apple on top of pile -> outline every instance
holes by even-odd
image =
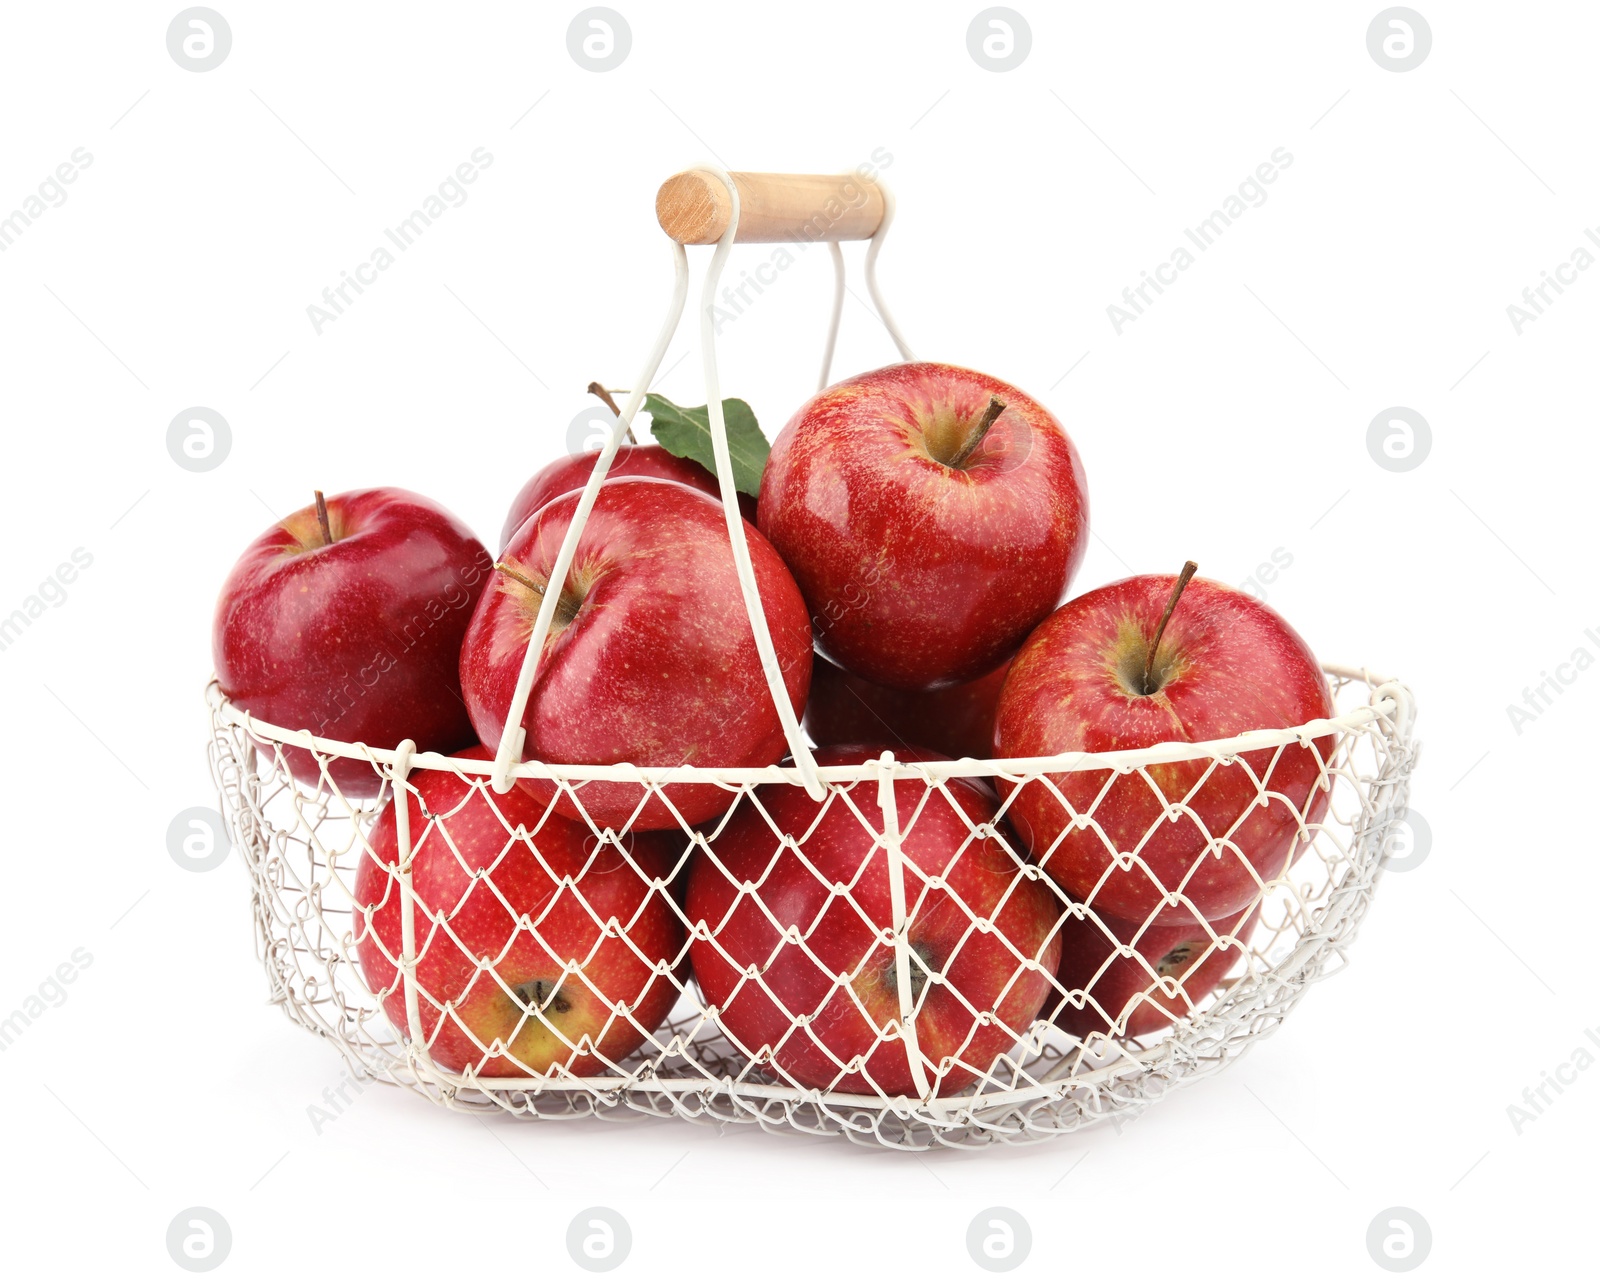
[[[723,403],[753,572],[789,699],[827,766],[877,759],[1024,758],[1216,739],[1333,716],[1329,688],[1309,647],[1275,611],[1246,593],[1191,574],[1132,576],[1063,601],[1088,541],[1088,503],[1081,457],[1055,416],[1014,386],[958,366],[909,362],[845,380],[814,395],[769,446],[743,400]],[[495,557],[447,510],[414,492],[382,487],[330,496],[277,522],[247,549],[222,589],[212,638],[222,692],[260,721],[333,739],[488,760],[499,741],[536,616],[548,591],[560,593],[524,717],[524,760],[759,768],[782,760],[787,747],[747,619],[712,461],[708,412],[649,395],[653,443],[621,445],[582,531],[566,582],[548,580],[597,455],[562,458],[536,473],[515,497]],[[420,770],[408,784],[421,1034],[441,1067],[481,1075],[604,1074],[643,1043],[668,1014],[690,972],[721,1030],[765,1071],[807,1088],[886,1096],[919,1095],[901,1023],[888,868],[875,789],[818,803],[793,784],[762,785],[749,798],[716,784],[588,782],[571,791],[533,777],[494,797],[481,775]],[[949,1094],[984,1074],[1042,1016],[1076,1036],[1144,1037],[1191,1013],[1240,962],[1264,882],[1283,875],[1326,808],[1330,740],[1243,754],[1242,763],[1174,762],[1131,773],[1069,772],[1024,782],[949,779],[947,802],[916,779],[897,781],[917,1047],[931,1090]],[[406,1029],[395,800],[372,819],[355,884],[355,942],[364,977],[398,1027]],[[303,786],[373,799],[384,778],[370,763],[284,748],[285,765]]]

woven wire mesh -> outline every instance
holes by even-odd
[[[232,838],[250,873],[257,942],[275,1004],[338,1049],[354,1074],[412,1089],[449,1108],[547,1118],[660,1116],[830,1135],[906,1149],[1027,1141],[1136,1116],[1172,1088],[1215,1072],[1276,1027],[1314,981],[1340,969],[1378,881],[1390,832],[1404,818],[1415,751],[1410,693],[1355,669],[1329,669],[1338,719],[1274,750],[1205,744],[1194,791],[1174,798],[1156,780],[1171,751],[1052,760],[1048,770],[876,760],[834,771],[819,804],[779,771],[687,771],[728,791],[728,810],[710,822],[649,833],[601,828],[586,819],[580,770],[545,770],[559,785],[554,802],[491,789],[487,763],[358,749],[386,784],[376,800],[349,801],[324,771],[318,788],[293,781],[284,748],[310,740],[255,723],[212,687],[210,759]],[[1137,778],[1163,797],[1162,823],[1199,827],[1197,864],[1238,857],[1227,831],[1207,832],[1192,803],[1218,772],[1248,771],[1253,805],[1290,810],[1295,838],[1240,911],[1193,925],[1182,948],[1159,959],[1149,945],[1162,921],[1125,922],[1067,895],[1020,844],[1006,820],[1013,798],[1028,786],[1091,800],[1071,809],[1075,832],[1099,832],[1095,799]],[[1297,800],[1274,786],[1276,761],[1313,752],[1316,786]],[[1109,868],[1145,870],[1143,843],[1103,835]],[[1183,905],[1184,879],[1161,889],[1168,914]],[[639,781],[639,802],[670,794],[659,781]],[[385,809],[398,786],[410,803]]]

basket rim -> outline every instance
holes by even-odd
[[[1369,702],[1335,717],[1314,720],[1298,726],[1250,731],[1229,738],[1194,742],[1165,741],[1142,748],[1093,753],[1071,752],[1047,756],[905,762],[887,750],[884,757],[855,764],[816,767],[818,776],[825,783],[851,783],[889,778],[931,781],[968,777],[1023,776],[1105,770],[1128,772],[1151,765],[1210,759],[1225,763],[1245,754],[1295,744],[1309,748],[1313,740],[1363,730],[1383,720],[1410,721],[1411,695],[1395,678],[1380,676],[1363,667],[1322,664],[1323,673],[1347,682],[1361,682],[1372,692]],[[311,750],[327,756],[361,760],[406,773],[427,770],[493,776],[496,761],[465,759],[440,752],[377,748],[360,743],[322,737],[257,719],[230,701],[213,674],[206,689],[207,702],[221,723],[239,728],[260,742]],[[646,784],[709,783],[740,787],[770,783],[805,784],[799,769],[793,766],[715,767],[689,765],[648,767],[631,764],[556,764],[524,760],[511,769],[511,778],[582,782],[597,780]]]

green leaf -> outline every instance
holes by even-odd
[[[652,416],[651,431],[656,440],[673,455],[695,461],[715,476],[716,466],[712,443],[708,406],[684,408],[657,394],[651,393],[645,397],[645,408]],[[760,429],[749,405],[744,400],[733,398],[722,401],[733,473],[737,490],[752,497],[758,497],[762,472],[771,447]]]

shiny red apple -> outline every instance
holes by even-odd
[[[500,548],[505,548],[525,521],[554,498],[573,491],[581,491],[587,483],[600,452],[596,450],[562,458],[548,464],[527,481],[513,501],[500,536]],[[659,445],[620,445],[607,473],[607,483],[628,476],[653,478],[677,481],[721,500],[717,478],[696,462],[675,456]],[[754,524],[756,512],[754,499],[740,494],[740,507],[745,519]]]
[[[660,1025],[679,996],[685,934],[670,884],[682,842],[664,833],[632,833],[602,844],[585,825],[555,814],[522,787],[497,796],[485,776],[429,769],[411,774],[408,794],[420,1026],[411,1029],[437,1064],[451,1071],[502,1077],[559,1070],[579,1076],[610,1072]],[[403,948],[396,812],[392,800],[375,824],[356,876],[355,942],[363,976],[397,1030],[409,1028],[404,985],[397,967]],[[462,759],[489,760],[486,748],[460,753]]]
[[[1167,741],[1196,742],[1230,738],[1250,730],[1292,727],[1334,715],[1328,685],[1308,645],[1274,610],[1246,593],[1202,578],[1181,583],[1169,575],[1133,576],[1068,601],[1035,631],[1014,660],[1001,693],[996,734],[999,758],[1136,749]],[[1237,913],[1256,897],[1261,883],[1281,875],[1305,843],[1305,830],[1326,813],[1334,738],[1330,735],[1311,742],[1244,752],[1230,765],[1203,759],[1157,765],[1118,776],[1094,769],[1049,775],[1070,811],[1043,781],[999,784],[1010,801],[1006,814],[1043,869],[1075,899],[1124,920],[1183,925],[1194,911],[1211,921]]]
[[[1053,1022],[1083,1040],[1093,1035],[1147,1037],[1190,1015],[1240,965],[1260,908],[1256,905],[1209,925],[1191,913],[1185,925],[1133,925],[1108,917],[1067,915],[1061,925],[1062,954],[1057,977],[1061,988],[1084,1002],[1080,1008],[1057,992],[1049,1004],[1061,1003]]]
[[[922,747],[955,758],[985,759],[992,756],[995,712],[1008,664],[977,680],[926,691],[899,690],[875,684],[842,670],[819,656],[814,662],[812,684],[806,708],[805,728],[819,746],[880,740],[894,744],[897,751],[908,746]]]
[[[694,974],[721,1027],[743,1051],[800,1086],[851,1093],[918,1097],[908,1042],[901,1032],[895,949],[883,940],[893,927],[891,888],[876,782],[839,785],[821,804],[792,784],[763,785],[733,813],[691,863],[686,900]],[[1059,959],[1060,899],[1029,864],[974,828],[996,822],[996,799],[978,782],[950,780],[950,799],[913,779],[893,786],[905,860],[904,884],[917,1050],[934,1093],[952,1094],[984,1072],[1027,1031],[1048,996]],[[819,750],[818,764],[849,764],[879,757],[881,746],[840,747]],[[901,750],[901,760],[944,759]]]
[[[255,717],[278,726],[379,748],[392,748],[408,737],[423,751],[453,751],[474,741],[458,677],[459,647],[493,562],[467,527],[437,503],[407,490],[387,487],[350,491],[294,512],[258,537],[233,567],[218,599],[212,634],[214,668],[224,694]],[[330,758],[327,772],[345,795],[354,799],[377,795],[382,777],[362,759]],[[306,749],[287,748],[284,756],[294,777],[313,788],[322,784],[316,758]]]
[[[542,762],[727,767],[771,765],[787,746],[751,633],[720,503],[679,483],[634,477],[603,485],[582,532],[522,722],[527,734],[522,758]],[[461,649],[461,678],[469,713],[483,744],[497,746],[550,571],[580,499],[572,492],[547,503],[512,539],[472,619]],[[560,812],[611,827],[659,828],[699,823],[729,807],[735,794],[713,783],[669,784],[663,796],[630,782],[595,781],[579,785],[576,802],[564,791],[555,796]],[[758,530],[746,527],[750,556],[788,696],[797,715],[803,711],[811,674],[810,627],[803,599],[786,567]],[[546,798],[555,793],[554,784],[528,778],[524,784]]]
[[[923,689],[978,679],[1005,661],[1061,600],[1087,546],[1088,506],[1082,462],[1061,425],[1044,407],[1008,383],[969,370],[930,362],[890,366],[831,386],[803,405],[775,440],[762,480],[757,522],[794,572],[815,621],[819,649],[839,666],[872,682],[902,689]]]

